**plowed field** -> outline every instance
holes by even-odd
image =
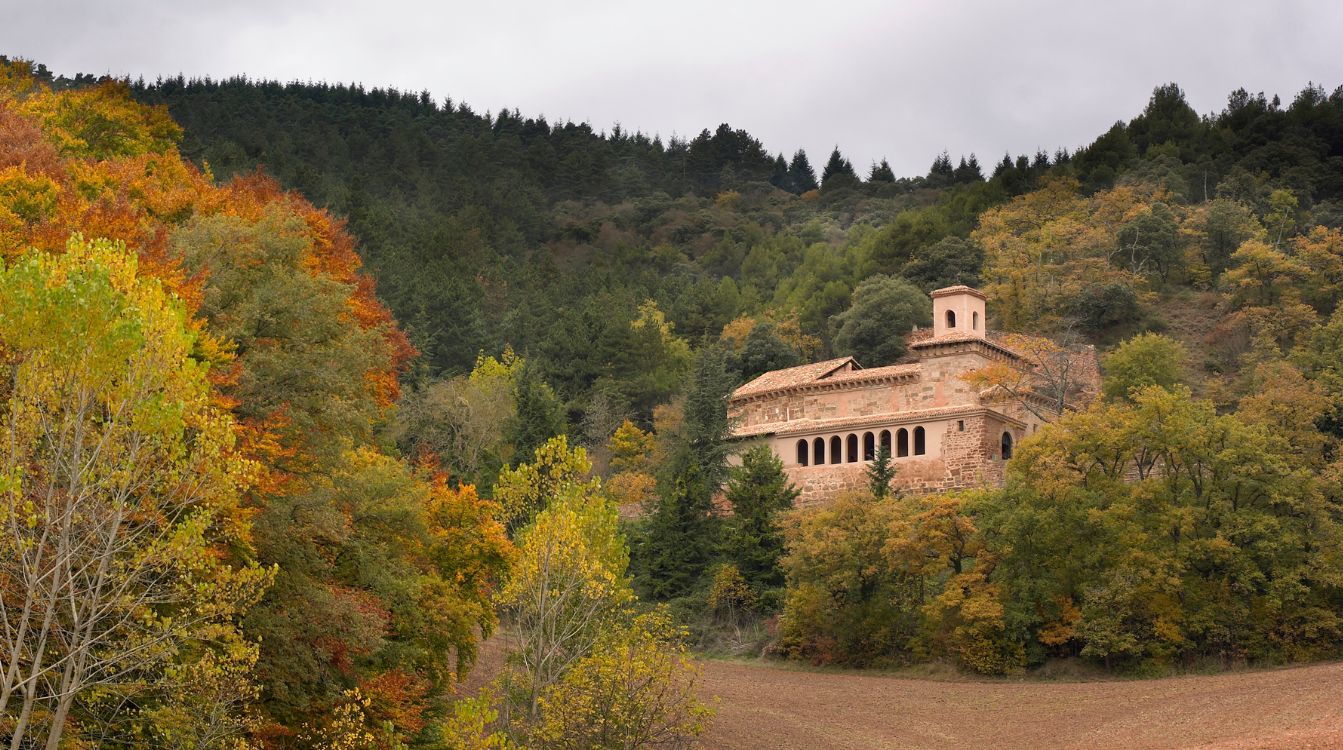
[[[703,746],[726,749],[769,748],[773,749],[982,748],[1023,749],[1196,748],[1227,750],[1248,748],[1305,749],[1343,748],[1343,663],[1285,669],[1139,681],[1061,682],[1006,682],[936,681],[850,673],[810,672],[762,665],[712,661],[703,663],[702,694],[718,697],[717,716]]]

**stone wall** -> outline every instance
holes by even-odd
[[[906,494],[926,494],[986,486],[999,486],[1003,483],[1005,463],[1000,456],[1001,436],[1005,430],[1013,434],[1014,444],[1025,436],[1024,431],[983,415],[950,420],[941,434],[940,455],[924,458],[893,459],[897,474],[893,486]],[[844,492],[867,488],[866,471],[871,462],[861,461],[854,463],[832,464],[805,467],[793,465],[784,467],[789,479],[800,491],[797,503],[800,507],[824,504]]]

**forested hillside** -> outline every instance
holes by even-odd
[[[510,495],[515,470],[549,434],[565,433],[591,450],[611,494],[647,513],[631,530],[636,584],[648,597],[668,601],[706,644],[746,613],[782,612],[780,650],[807,659],[853,663],[947,657],[978,671],[1006,672],[1056,656],[1083,656],[1138,670],[1211,658],[1285,660],[1335,653],[1340,642],[1337,545],[1340,400],[1336,334],[1343,273],[1343,91],[1308,85],[1290,102],[1236,90],[1221,111],[1200,117],[1175,84],[1156,87],[1146,108],[1075,151],[1005,157],[987,174],[976,159],[936,156],[927,175],[897,180],[883,163],[859,174],[836,148],[815,180],[803,153],[771,159],[764,145],[726,125],[684,143],[503,115],[491,118],[420,96],[328,86],[170,80],[135,89],[144,100],[164,103],[185,125],[188,152],[224,172],[264,165],[348,217],[385,297],[426,355],[392,433],[406,450],[429,450],[460,475]],[[872,496],[782,520],[793,495],[767,454],[747,453],[741,470],[726,469],[721,395],[756,372],[831,355],[854,354],[870,366],[900,357],[910,326],[926,323],[926,291],[954,283],[978,284],[988,293],[993,327],[1052,339],[1032,356],[1066,359],[1073,344],[1096,343],[1104,354],[1105,399],[1022,446],[1003,491],[927,499],[889,498],[876,478]],[[502,379],[485,359],[465,376],[476,353],[501,354],[514,374]],[[725,480],[732,517],[715,517],[713,497]],[[985,372],[980,382],[1013,387],[1011,372]],[[1115,483],[1135,471],[1149,482]]]
[[[1223,111],[1200,118],[1173,84],[1157,88],[1146,110],[1075,151],[1005,158],[987,175],[975,157],[934,156],[928,175],[898,180],[884,163],[859,171],[837,149],[817,172],[801,151],[786,158],[726,124],[684,143],[435,103],[425,96],[329,85],[165,80],[152,85],[58,77],[25,62],[3,62],[0,69],[0,402],[5,441],[0,466],[0,735],[18,746],[352,748],[639,747],[689,744],[708,722],[686,643],[856,666],[944,660],[981,673],[1013,673],[1063,657],[1138,675],[1206,664],[1278,663],[1343,655],[1343,92],[1308,86],[1290,104],[1235,91]],[[874,365],[901,358],[911,326],[927,324],[928,290],[961,282],[986,289],[992,323],[1042,363],[1090,342],[1102,350],[1103,392],[1020,443],[1001,488],[922,498],[891,493],[890,466],[873,465],[870,489],[804,512],[771,450],[730,443],[725,395],[752,374],[842,352]],[[507,626],[508,664],[478,696],[457,693],[484,636]],[[991,368],[973,377],[1025,398],[1020,372]]]
[[[837,151],[813,170],[805,153],[774,156],[751,135],[723,124],[688,141],[662,141],[615,127],[601,134],[587,124],[553,123],[507,111],[492,116],[416,94],[337,85],[168,79],[134,89],[143,101],[165,104],[185,129],[184,152],[222,178],[261,166],[347,220],[385,299],[422,353],[420,377],[466,373],[479,353],[498,354],[508,345],[535,364],[580,421],[594,393],[604,393],[643,421],[668,394],[651,371],[667,365],[631,344],[631,325],[653,300],[677,336],[698,344],[741,316],[797,323],[800,335],[820,339],[819,350],[797,352],[804,357],[831,353],[837,330],[831,319],[848,308],[857,283],[874,273],[901,276],[924,288],[980,280],[982,244],[962,241],[979,225],[979,212],[1037,188],[1046,176],[1076,179],[1078,195],[1090,196],[1118,185],[1163,193],[1155,202],[1178,207],[1214,207],[1219,219],[1234,201],[1262,222],[1269,221],[1273,190],[1290,191],[1292,229],[1343,222],[1343,98],[1308,86],[1289,104],[1235,91],[1222,112],[1199,118],[1175,86],[1160,87],[1146,110],[1077,151],[1004,158],[987,173],[977,161],[936,156],[927,175],[896,180],[884,163],[856,170]],[[1107,317],[1138,318],[1125,299],[1070,300],[1068,312],[1097,328]],[[1176,247],[1149,251],[1173,258],[1131,260],[1130,265],[1161,263],[1159,288],[1190,244],[1194,228],[1181,226]],[[1214,256],[1204,263],[1216,274],[1225,261]],[[1135,224],[1138,246],[1147,241]]]

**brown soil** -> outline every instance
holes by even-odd
[[[710,661],[703,663],[702,694],[716,699],[717,714],[702,746],[723,749],[770,748],[781,750],[821,748],[873,750],[879,748],[1085,748],[1199,748],[1206,750],[1343,748],[1343,663],[1285,669],[1139,681],[1059,682],[949,682],[852,673],[812,672],[756,664]]]

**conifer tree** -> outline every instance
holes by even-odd
[[[866,470],[865,475],[872,493],[877,500],[883,499],[893,494],[892,483],[896,475],[896,468],[892,463],[889,447],[883,444],[879,448],[875,458]]]
[[[936,157],[931,167],[928,175],[928,179],[934,181],[943,181],[952,179],[954,177],[955,169],[952,164],[948,153],[944,151]]]
[[[837,179],[839,183],[847,182],[851,184],[857,180],[856,174],[852,165],[840,152],[837,145],[832,152],[822,174],[822,186],[835,186]]]
[[[768,446],[758,445],[743,453],[741,466],[732,470],[726,495],[734,513],[728,524],[725,551],[747,582],[756,589],[781,586],[784,581],[779,561],[785,551],[777,514],[791,508],[799,492],[789,481],[783,470],[783,465]]]
[[[567,425],[563,404],[553,390],[530,365],[525,365],[517,377],[515,388],[516,415],[509,426],[510,440],[514,448],[513,459],[514,465],[531,459],[535,451],[553,437],[565,433]]]
[[[781,152],[775,158],[770,179],[770,184],[781,189],[788,190],[790,182],[789,167],[788,163]]]
[[[697,585],[716,557],[720,522],[712,502],[727,475],[727,397],[732,385],[724,351],[716,347],[707,347],[697,355],[686,396],[683,422],[673,439],[669,454],[658,481],[658,498],[649,517],[641,549],[641,567],[653,598],[666,599],[684,595]]]
[[[868,179],[869,182],[879,182],[892,183],[896,180],[892,169],[887,161],[884,157],[879,163],[874,163],[871,168]]]
[[[801,194],[818,188],[817,178],[803,149],[799,149],[794,155],[789,167],[789,189],[796,194]]]

